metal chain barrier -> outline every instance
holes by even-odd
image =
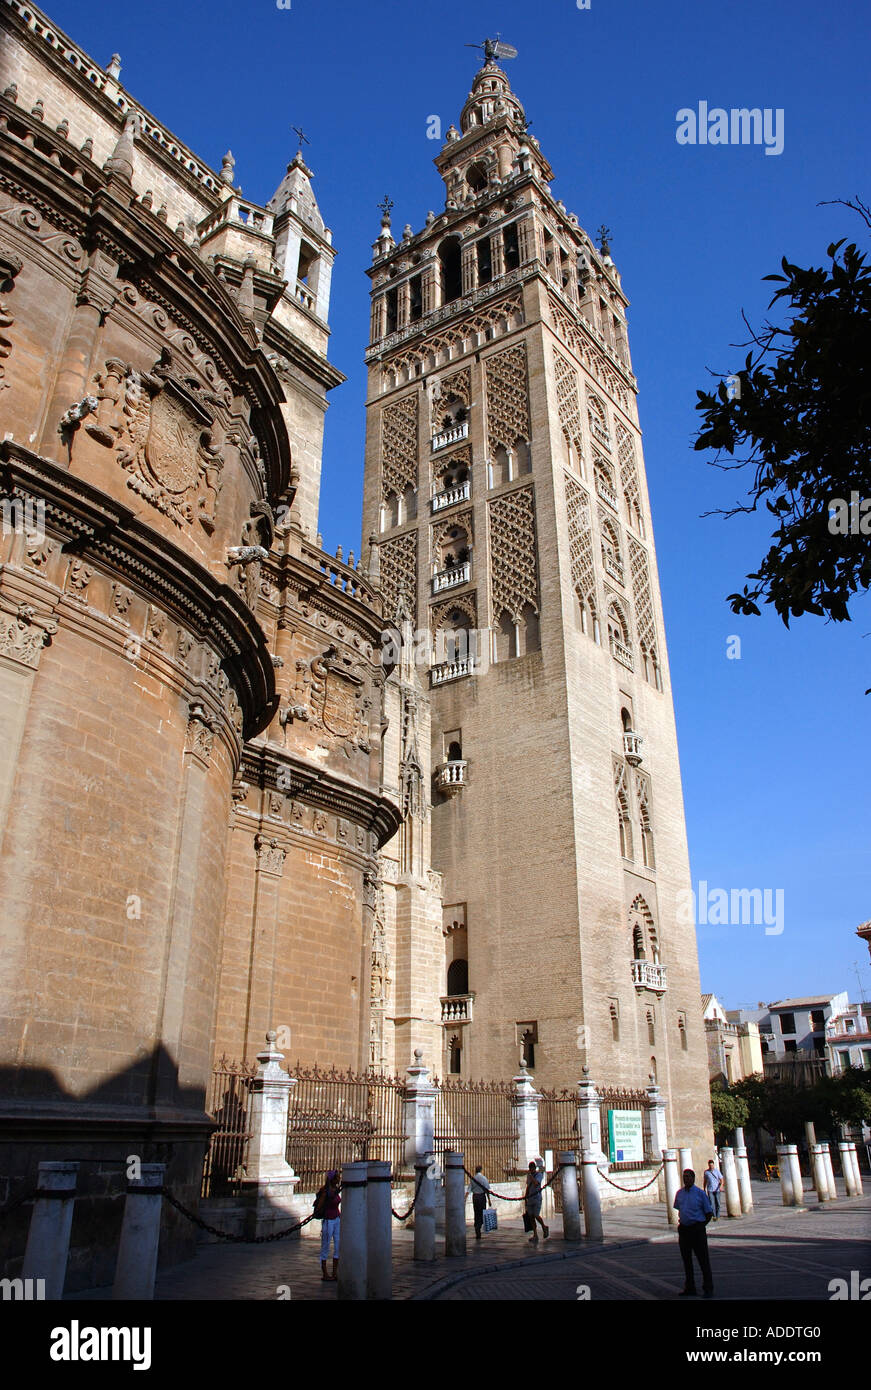
[[[479,1181],[477,1184],[482,1191],[489,1192],[489,1195],[505,1201],[526,1201],[525,1193],[519,1197],[509,1196],[495,1191],[491,1188],[485,1189]],[[553,1183],[558,1175],[566,1165],[561,1165],[554,1171],[553,1175],[540,1185],[539,1191],[542,1192]],[[471,1174],[464,1166],[463,1171],[472,1182],[477,1182],[475,1175]]]
[[[634,1187],[626,1187],[614,1182],[606,1173],[599,1173],[610,1185],[623,1192],[630,1193],[643,1191],[657,1180],[664,1167],[664,1163],[660,1163],[658,1168],[648,1182]]]
[[[208,1224],[176,1199],[166,1187],[149,1189],[149,1192],[160,1193],[172,1207],[199,1228],[219,1239],[234,1243],[256,1244],[267,1243],[283,1239],[297,1232],[316,1218],[313,1214],[298,1223],[281,1231],[266,1235],[251,1237],[242,1236],[222,1231]]]
[[[400,1214],[391,1206],[390,1210],[393,1217],[399,1221],[404,1221],[408,1219],[414,1211],[420,1192],[425,1171],[421,1171],[411,1205],[406,1212]]]

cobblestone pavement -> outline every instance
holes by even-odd
[[[588,1284],[591,1299],[658,1300],[675,1298],[683,1280],[675,1232],[668,1228],[662,1203],[605,1211],[603,1245],[565,1247],[558,1216],[551,1223],[551,1238],[533,1247],[524,1235],[520,1218],[506,1221],[500,1214],[500,1229],[477,1242],[469,1226],[467,1256],[415,1264],[412,1233],[394,1227],[393,1300],[576,1299],[578,1285]],[[814,1194],[806,1193],[807,1212],[782,1208],[779,1185],[754,1183],[755,1213],[709,1227],[717,1298],[828,1298],[827,1281],[857,1268],[871,1275],[868,1244],[871,1233],[871,1196],[817,1206]],[[155,1294],[158,1301],[294,1300],[329,1301],[336,1299],[336,1284],[321,1281],[318,1240],[304,1239],[257,1245],[201,1245],[194,1258],[159,1275]],[[75,1300],[108,1299],[110,1289],[74,1294]]]

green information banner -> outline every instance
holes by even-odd
[[[608,1131],[609,1157],[611,1162],[640,1162],[644,1160],[643,1114],[641,1110],[625,1110],[613,1109],[608,1112]]]

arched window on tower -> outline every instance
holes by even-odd
[[[496,663],[504,662],[512,659],[517,655],[517,627],[512,617],[507,611],[503,610],[499,616],[494,632],[494,647],[493,658]]]
[[[655,1017],[653,1011],[648,1008],[646,1018],[647,1018],[648,1040],[650,1045],[655,1046],[656,1042],[655,1031]]]
[[[455,959],[449,964],[447,972],[447,996],[467,995],[469,991],[469,983],[468,962],[464,959]]]
[[[511,481],[511,463],[507,449],[500,444],[495,449],[489,462],[488,467],[489,476],[488,481],[490,489]]]
[[[449,1066],[450,1074],[455,1075],[460,1075],[462,1070],[462,1046],[460,1036],[456,1034],[451,1037],[449,1045]]]
[[[461,248],[459,238],[454,236],[447,238],[441,242],[438,253],[442,272],[442,279],[443,303],[449,303],[461,297],[462,292]]]
[[[541,650],[539,616],[531,603],[526,603],[522,609],[519,636],[519,644],[521,652],[525,654]]]

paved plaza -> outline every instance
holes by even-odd
[[[559,1217],[552,1220],[550,1239],[532,1247],[523,1233],[520,1217],[507,1221],[500,1217],[500,1229],[477,1242],[469,1226],[467,1255],[423,1264],[414,1262],[412,1233],[394,1230],[393,1283],[395,1300],[449,1301],[468,1300],[591,1300],[648,1301],[677,1300],[683,1277],[675,1230],[668,1228],[662,1203],[604,1212],[604,1243],[565,1247]],[[813,1192],[805,1192],[806,1209],[783,1208],[778,1184],[753,1183],[755,1212],[739,1219],[724,1218],[708,1228],[716,1300],[829,1300],[829,1282],[858,1270],[860,1278],[871,1277],[871,1195],[819,1205]],[[318,1242],[307,1238],[256,1245],[203,1244],[193,1259],[158,1276],[156,1298],[161,1301],[292,1300],[335,1301],[337,1285],[321,1281]],[[107,1298],[109,1289],[74,1295],[75,1300]]]

